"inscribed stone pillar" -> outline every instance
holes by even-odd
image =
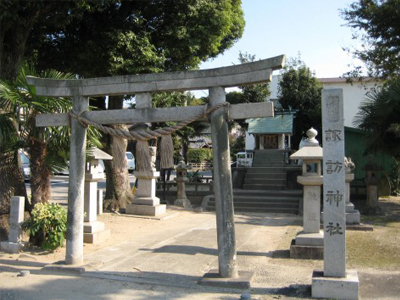
[[[330,89],[322,91],[322,107],[324,158],[324,174],[323,178],[324,184],[324,271],[313,271],[312,287],[312,298],[358,299],[359,282],[356,270],[346,270],[346,228],[345,209],[346,201],[344,151],[344,135],[343,102],[343,93],[342,89]]]
[[[68,219],[66,245],[66,264],[81,264],[83,261],[83,229],[84,207],[84,187],[86,151],[86,137],[87,129],[80,124],[78,120],[71,118],[71,131],[70,154],[69,181],[68,204]],[[73,97],[73,113],[78,115],[88,109],[89,102],[88,98],[77,95]]]
[[[224,108],[221,108],[211,113],[211,134],[213,146],[214,185],[214,189],[216,205],[217,231],[218,246],[219,272],[220,276],[226,278],[238,277],[236,255],[236,247],[234,219],[233,200],[233,194],[230,163],[230,153],[228,135],[228,127],[225,110]],[[209,89],[210,103],[213,106],[226,102],[225,88],[219,87]]]
[[[21,235],[22,231],[21,226],[24,220],[25,197],[15,196],[11,198],[10,216],[9,220],[10,228],[9,230],[8,241],[1,242],[1,245],[0,249],[6,252],[11,253],[18,253],[21,249],[23,245],[21,239]]]
[[[346,236],[345,205],[345,191],[344,143],[343,95],[342,90],[323,90],[322,116],[323,114],[324,175],[323,179],[324,185],[324,276],[335,277],[344,277],[346,273]],[[333,163],[341,168],[332,168]]]

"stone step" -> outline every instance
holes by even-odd
[[[259,184],[272,185],[285,186],[286,184],[286,180],[284,179],[279,179],[261,178],[248,178],[246,177],[244,181],[244,184]]]
[[[294,214],[298,214],[298,207],[288,207],[268,206],[262,206],[264,207],[257,206],[253,207],[245,206],[246,207],[237,206],[235,203],[234,207],[234,211],[237,212],[248,212],[269,213],[283,213]],[[215,211],[215,207],[214,203],[210,203],[207,207],[207,211]]]
[[[250,197],[273,197],[277,198],[281,197],[292,198],[298,198],[298,199],[302,198],[303,193],[302,190],[248,190],[236,189],[233,191],[234,197],[239,197],[243,196]]]
[[[266,161],[262,160],[264,161],[253,161],[253,166],[260,167],[282,167],[284,166],[284,162],[282,161]]]
[[[299,203],[299,199],[275,199],[255,198],[251,199],[247,198],[235,198],[234,201],[234,205],[243,206],[249,205],[250,206],[255,206],[259,205],[260,207],[265,205],[270,206],[283,206],[298,207]]]
[[[275,167],[249,167],[251,168],[247,168],[247,170],[246,174],[262,173],[266,173],[270,174],[274,173],[275,174],[286,174],[283,168]]]
[[[250,184],[244,183],[243,185],[243,189],[246,190],[283,190],[285,187],[285,185],[279,186],[281,185],[267,184]]]
[[[284,173],[246,173],[245,177],[250,179],[252,178],[256,178],[273,179],[280,179],[285,180],[286,178],[286,174]]]

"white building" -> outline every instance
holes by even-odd
[[[318,78],[318,81],[322,83],[324,89],[337,88],[343,89],[344,105],[344,125],[347,127],[355,127],[353,124],[354,118],[357,114],[359,109],[358,109],[362,101],[366,100],[366,93],[373,88],[381,85],[381,83],[374,79],[366,78],[362,81],[358,81],[356,80],[352,83],[348,83],[345,78]],[[278,97],[278,86],[279,76],[273,76],[272,80],[270,83],[270,92],[271,90],[270,100],[275,102]]]
[[[378,81],[370,78],[366,78],[362,81],[355,81],[349,84],[345,78],[320,78],[318,79],[322,84],[324,89],[337,88],[343,89],[344,107],[344,125],[347,127],[355,127],[353,124],[355,117],[359,111],[359,107],[366,98],[369,91],[381,85]],[[269,100],[273,102],[276,108],[280,105],[277,100],[279,96],[279,92],[278,85],[280,76],[273,76],[269,86],[271,93]],[[246,132],[246,150],[254,150],[257,146],[255,135]]]

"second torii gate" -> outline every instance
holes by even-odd
[[[209,89],[210,107],[226,103],[225,88],[249,84],[271,82],[272,71],[283,68],[285,57],[281,56],[244,64],[214,69],[165,73],[70,80],[53,80],[28,77],[28,83],[35,86],[37,94],[42,96],[65,97],[73,97],[73,103],[72,114],[81,115],[91,121],[101,124],[120,124],[183,121],[199,115],[205,110],[205,106],[197,106],[166,108],[151,108],[151,92],[195,90]],[[241,119],[274,116],[273,104],[269,102],[233,105],[212,111],[210,120],[213,149],[214,185],[219,188],[214,188],[216,207],[219,271],[219,275],[224,278],[233,278],[238,276],[236,257],[236,248],[233,203],[233,193],[231,177],[230,158],[227,118],[234,119]],[[70,118],[68,114],[47,114],[37,116],[36,126],[71,126],[70,159],[68,202],[68,219],[66,253],[65,263],[69,265],[83,264],[83,200],[87,130],[76,118]],[[135,109],[125,110],[87,111],[89,104],[89,96],[131,95],[135,93],[137,105]]]

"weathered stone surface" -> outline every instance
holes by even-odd
[[[317,232],[319,233],[313,233],[299,232],[296,237],[296,245],[300,245],[304,246],[308,245],[313,246],[323,246],[324,244],[324,236],[322,231]]]
[[[21,226],[24,220],[24,218],[25,198],[23,197],[15,196],[11,198],[10,219],[10,227],[9,234],[8,239],[9,237],[9,242],[14,243],[20,243],[21,241],[21,235],[22,231]]]
[[[284,55],[239,65],[206,70],[200,70],[181,72],[147,74],[96,78],[72,80],[57,80],[43,79],[32,77],[27,77],[28,83],[36,86],[37,94],[43,96],[74,96],[74,90],[79,89],[81,96],[116,95],[123,95],[136,93],[177,90],[196,90],[207,89],[211,87],[228,87],[237,86],[245,83],[249,84],[267,82],[271,81],[272,70],[276,70],[283,67],[285,59]]]
[[[320,271],[314,271],[312,279],[312,297],[315,298],[343,299],[350,300],[359,300],[359,281],[357,271],[353,270],[347,270],[344,277],[331,277],[325,276],[324,272]]]
[[[118,124],[145,123],[154,121],[161,122],[183,121],[188,120],[203,114],[204,112],[205,106],[201,105],[199,106],[164,108],[143,108],[132,110],[123,109],[119,110],[92,111],[86,112],[82,115],[86,118],[94,122],[102,124]],[[255,103],[237,104],[229,106],[229,117],[232,119],[241,119],[261,117],[274,116],[273,102],[262,102],[260,103]],[[36,126],[40,127],[49,126],[69,126],[69,118],[68,114],[41,114],[36,117]]]
[[[70,154],[69,184],[68,195],[68,215],[66,251],[66,264],[81,264],[83,261],[83,242],[84,196],[84,188],[85,168],[86,156],[85,158],[86,148],[86,137],[87,129],[80,124],[77,120],[71,118],[71,131]],[[73,113],[78,114],[88,109],[89,101],[87,97],[78,96],[79,91],[73,91],[76,93],[73,100]]]
[[[211,135],[213,145],[219,145],[213,148],[213,164],[215,177],[214,178],[214,183],[216,187],[214,191],[215,195],[217,223],[218,255],[219,261],[219,273],[221,277],[238,277],[235,233],[233,199],[233,192],[231,176],[229,143],[228,136],[228,127],[224,110],[220,109],[215,111],[211,114]],[[211,88],[209,92],[211,105],[216,105],[225,102],[225,90],[222,88]]]
[[[110,230],[102,230],[104,231],[100,231],[91,233],[84,233],[84,243],[98,244],[103,242],[109,238],[110,236]]]
[[[129,214],[133,214],[151,216],[158,216],[166,213],[166,205],[163,204],[154,206],[144,205],[128,204],[126,208],[126,213]]]
[[[226,288],[247,289],[251,289],[251,282],[253,278],[254,274],[253,272],[245,271],[239,271],[237,277],[231,278],[227,278],[221,277],[217,270],[210,270],[210,272],[205,274],[202,279],[198,283],[201,285],[209,286]]]
[[[98,185],[96,181],[91,182],[89,181],[85,181],[84,194],[84,211],[85,213],[84,218],[84,222],[89,222],[96,221],[97,217],[97,185]]]
[[[319,259],[317,260],[323,259],[323,246],[300,245],[296,245],[296,243],[295,239],[293,239],[290,248],[290,258],[299,259]]]
[[[18,242],[18,243],[6,241],[5,242],[1,242],[0,247],[1,250],[8,253],[15,254],[20,252],[23,246],[23,244]]]
[[[323,138],[324,152],[323,150],[324,160],[323,168],[324,170],[324,235],[324,276],[331,277],[344,277],[346,273],[346,227],[345,214],[346,192],[345,185],[344,144],[343,93],[342,89],[324,89],[322,93]]]
[[[303,195],[303,229],[304,233],[320,233],[320,214],[321,206],[320,202],[321,186],[306,186],[306,184],[303,188],[304,190]]]

